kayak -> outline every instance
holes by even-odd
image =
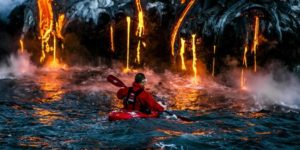
[[[108,117],[109,121],[115,121],[124,120],[128,120],[136,118],[157,118],[159,117],[159,113],[157,112],[153,112],[150,114],[146,114],[141,112],[135,111],[128,111],[124,110],[120,110],[118,111],[114,111],[110,113],[109,113]]]

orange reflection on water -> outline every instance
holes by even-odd
[[[202,110],[202,109],[201,105],[197,105],[203,101],[207,101],[207,98],[203,96],[203,97],[201,96],[203,92],[204,91],[199,90],[184,88],[182,89],[177,90],[176,94],[174,98],[173,100],[172,98],[172,108],[178,110],[192,110],[196,111],[198,110]],[[200,98],[202,99],[199,99]]]
[[[44,102],[48,102],[59,101],[62,97],[66,90],[62,88],[64,82],[61,76],[60,77],[61,73],[57,71],[53,71],[49,72],[46,72],[48,73],[39,76],[37,80],[39,82],[41,91],[44,93],[43,99],[40,101]]]
[[[261,135],[268,135],[273,133],[270,132],[256,132],[256,134]]]
[[[35,111],[33,115],[37,117],[40,123],[47,125],[52,125],[53,122],[59,119],[63,119],[63,118],[60,113],[53,111],[41,108],[34,108]]]
[[[250,113],[237,113],[238,116],[246,118],[261,118],[266,117],[266,114],[265,113],[257,112],[252,112]]]
[[[184,133],[180,131],[176,131],[163,129],[157,129],[157,131],[162,132],[168,135],[175,136],[179,136],[183,134],[184,134]]]
[[[48,143],[43,139],[39,137],[31,136],[23,136],[19,138],[18,142],[19,142],[18,146],[34,148],[38,148],[45,147],[49,146],[49,143]]]

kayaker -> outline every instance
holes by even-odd
[[[123,100],[124,109],[131,111],[139,111],[150,115],[151,111],[162,112],[166,109],[166,106],[161,104],[161,103],[156,102],[152,95],[144,90],[147,80],[144,74],[143,73],[139,73],[135,75],[135,80],[132,87],[127,88],[122,88],[117,92],[117,96],[118,98]]]

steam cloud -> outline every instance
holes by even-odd
[[[17,6],[22,4],[25,0],[0,0],[0,19],[6,20],[8,16],[15,7],[17,7]]]
[[[282,69],[277,69],[277,70],[270,73],[264,74],[260,74],[252,75],[248,76],[248,80],[247,85],[249,90],[253,96],[256,101],[256,102],[261,108],[258,109],[263,109],[266,107],[276,105],[284,106],[289,108],[296,109],[300,109],[300,81],[298,77],[294,74],[290,72],[286,69]]]
[[[36,69],[36,67],[31,63],[29,54],[25,52],[25,53],[18,55],[11,55],[7,61],[9,65],[5,64],[0,65],[0,79],[8,78],[13,77],[20,78],[26,76],[32,76],[34,73]]]

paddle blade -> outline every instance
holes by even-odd
[[[112,75],[110,75],[107,77],[107,81],[116,86],[121,87],[126,87],[126,86],[121,80],[116,77]]]

